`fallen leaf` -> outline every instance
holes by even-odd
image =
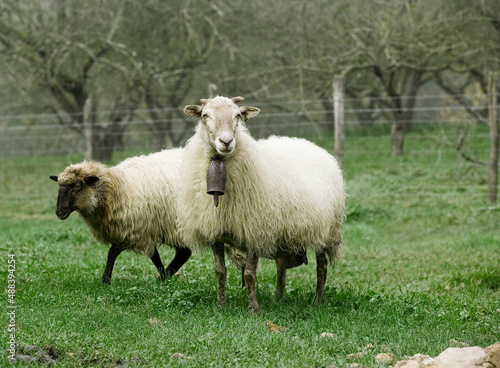
[[[183,359],[190,360],[193,358],[188,356],[187,356],[181,353],[177,352],[178,353],[174,353],[170,358],[170,360],[178,360]]]
[[[160,325],[162,322],[156,318],[149,318],[149,323],[151,326]]]
[[[262,325],[266,325],[267,326],[269,331],[271,332],[278,333],[285,332],[287,329],[287,327],[281,326],[276,325],[270,321],[266,321],[262,322]]]

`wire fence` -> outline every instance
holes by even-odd
[[[403,159],[400,163],[404,174],[405,166],[409,176],[424,165],[431,165],[435,173],[447,173],[426,179],[426,185],[420,184],[389,187],[386,196],[395,197],[425,196],[429,198],[456,195],[450,188],[487,203],[487,163],[489,154],[487,116],[487,96],[480,94],[456,96],[444,95],[418,96],[416,106],[410,109],[400,107],[397,111],[411,111],[412,117],[403,123],[411,124],[411,129],[405,139]],[[78,114],[66,120],[74,123],[62,125],[59,116],[51,114],[0,115],[0,158],[71,156],[73,162],[83,157],[85,146],[82,128],[77,122]],[[374,98],[353,99],[345,98],[346,139],[344,160],[346,173],[351,175],[367,173],[384,165],[391,152],[390,133],[394,109],[387,98]],[[182,146],[192,134],[196,121],[187,117],[183,119],[181,108],[150,110],[144,109],[134,111],[134,118],[121,125],[119,129],[113,129],[113,123],[105,119],[111,112],[99,111],[94,118],[96,127],[102,136],[106,135],[109,139],[102,139],[103,145],[111,141],[115,156],[121,158],[140,153],[144,154],[172,146]],[[305,137],[333,152],[333,102],[328,100],[309,100],[305,101],[263,102],[247,102],[261,109],[261,113],[246,124],[254,137],[261,138],[271,135],[283,135]]]
[[[59,124],[60,117],[55,114],[0,115],[0,157],[41,156],[79,154],[83,155],[84,143],[82,125],[77,123],[77,119],[69,119],[71,123]],[[154,151],[174,145],[181,146],[191,134],[196,121],[186,118],[171,116],[182,116],[181,108],[169,108],[152,110],[144,109],[134,111],[134,119],[122,124],[121,129],[113,129],[113,123],[105,119],[112,112],[106,111],[97,112],[94,125],[102,140],[104,134],[111,139],[101,141],[105,144],[113,143],[113,147],[103,147],[119,151]],[[253,135],[260,138],[274,134],[306,137],[310,138],[321,137],[333,132],[333,106],[331,101],[319,100],[309,100],[269,103],[255,103],[261,110],[259,116],[248,122],[248,126]],[[417,105],[410,109],[403,107],[396,110],[401,112],[412,111],[412,119],[404,122],[411,125],[418,130],[424,130],[428,127],[455,126],[467,127],[475,124],[486,123],[487,97],[483,95],[463,95],[459,96],[437,95],[419,96]],[[385,106],[387,99],[373,98],[367,99],[346,99],[345,120],[349,134],[346,139],[356,139],[387,138],[390,133],[391,114],[397,109]],[[419,139],[435,139],[435,132],[429,132],[429,136],[420,136]],[[457,97],[469,104],[465,106],[457,103]],[[152,119],[151,111],[161,118]],[[72,117],[80,117],[78,113]]]

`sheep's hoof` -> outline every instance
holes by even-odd
[[[277,301],[282,300],[286,297],[285,296],[284,290],[277,289],[275,293],[274,299]]]
[[[216,304],[219,310],[221,310],[225,309],[226,305],[226,302],[219,302],[219,300]]]
[[[316,295],[314,299],[313,304],[314,306],[318,306],[318,305],[322,304],[323,300],[323,297],[321,296]]]
[[[260,310],[259,311],[259,306],[257,305],[249,305],[249,309],[248,311],[250,315],[258,315]]]
[[[105,284],[110,285],[111,283],[111,278],[104,274],[103,273],[102,279],[102,283]]]
[[[174,275],[173,274],[171,270],[165,270],[165,268],[158,268],[159,276],[159,280],[162,282],[164,282],[166,279],[168,275],[170,277]]]

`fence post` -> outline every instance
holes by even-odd
[[[344,105],[344,96],[345,92],[344,77],[342,76],[335,76],[333,83],[333,95],[334,117],[334,155],[339,164],[342,170],[344,166],[344,152],[345,130]]]
[[[490,144],[489,167],[489,176],[488,193],[489,203],[492,204],[496,203],[497,199],[498,181],[499,144],[499,139],[497,107],[498,102],[497,99],[496,84],[497,72],[490,72],[489,77],[488,89],[489,95],[488,112]]]
[[[84,160],[93,160],[93,147],[92,143],[93,137],[92,111],[92,101],[91,97],[88,97],[85,102],[83,110],[83,133],[85,142],[84,155]]]

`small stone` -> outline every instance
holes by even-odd
[[[379,353],[375,358],[375,360],[382,363],[389,364],[393,363],[395,361],[394,356],[393,354],[389,353]]]
[[[403,360],[405,361],[400,361],[395,364],[394,368],[420,368],[421,366],[417,361],[411,360]]]
[[[421,363],[423,366],[430,366],[434,365],[434,358],[429,357],[429,358],[423,360]]]
[[[336,336],[332,333],[324,332],[320,334],[320,338],[333,338]]]
[[[423,354],[417,353],[419,354],[415,354],[411,359],[412,360],[414,360],[418,362],[422,362],[427,359],[432,358],[428,355]]]
[[[161,320],[160,320],[156,318],[149,318],[149,323],[151,326],[160,325],[162,323]]]
[[[359,363],[352,363],[347,366],[350,368],[364,368],[366,367]]]
[[[345,357],[349,360],[354,360],[362,358],[366,353],[364,352],[357,352],[359,353],[355,353],[349,354]]]
[[[454,339],[452,339],[448,342],[452,345],[456,347],[467,347],[468,345],[467,343],[458,341]]]
[[[371,350],[375,349],[374,345],[370,343],[368,345],[364,347],[364,350]]]
[[[181,353],[177,352],[178,353],[174,353],[170,358],[170,360],[180,360],[182,359],[191,360],[192,358]]]

